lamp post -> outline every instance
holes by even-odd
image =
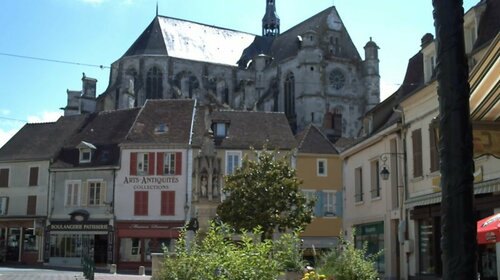
[[[435,28],[437,44],[437,73],[440,125],[439,146],[442,196],[441,209],[442,224],[441,229],[442,237],[441,241],[443,269],[443,280],[465,280],[476,279],[477,275],[476,260],[476,224],[474,220],[473,171],[473,163],[472,128],[470,119],[469,100],[470,89],[468,82],[468,68],[465,50],[463,26],[464,13],[462,0],[433,0]]]

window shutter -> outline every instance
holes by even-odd
[[[343,193],[341,192],[336,192],[335,197],[336,195],[336,216],[341,217],[342,217],[343,213]]]
[[[144,191],[142,195],[142,215],[148,216],[148,204],[149,200],[148,196],[149,192],[145,191]]]
[[[175,214],[175,191],[169,191],[168,198],[168,210],[167,208],[168,215],[174,216]]]
[[[134,215],[139,216],[143,216],[148,215],[148,192],[146,191],[136,191],[134,194]]]
[[[106,202],[106,182],[104,181],[101,182],[100,197],[100,205],[105,205],[104,202]]]
[[[4,169],[0,169],[0,187],[8,187],[9,183],[9,169],[5,168]]]
[[[181,175],[182,173],[182,152],[176,152],[175,155],[175,175]]]
[[[30,168],[29,181],[29,186],[37,186],[38,184],[38,173],[39,168],[37,167],[32,167]]]
[[[164,175],[164,153],[162,152],[158,153],[157,154],[157,174],[155,175]]]
[[[28,196],[27,205],[27,215],[36,215],[36,196]]]
[[[137,154],[138,153],[134,152],[130,154],[130,175],[132,176],[136,176],[137,174]]]
[[[430,171],[433,172],[439,170],[439,159],[438,146],[438,142],[436,138],[436,133],[433,126],[431,125],[429,126],[430,148]]]
[[[148,175],[154,175],[155,171],[155,153],[151,152],[150,152],[148,156],[149,164],[148,171]]]
[[[324,206],[323,208],[324,200],[324,193],[321,191],[317,191],[316,193],[317,201],[316,199],[315,216],[318,217],[323,217],[324,215]]]
[[[88,184],[87,182],[83,182],[82,185],[82,189],[81,198],[82,196],[81,204],[82,206],[86,206],[88,202]]]
[[[140,215],[140,207],[141,197],[141,193],[139,192],[135,192],[134,195],[134,215]]]
[[[3,214],[6,215],[8,214],[9,204],[9,197],[6,197],[5,202],[5,204]]]
[[[413,173],[414,177],[419,177],[423,175],[422,172],[422,149],[421,130],[417,129],[412,132],[413,157]]]

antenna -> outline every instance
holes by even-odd
[[[156,16],[158,16],[158,1],[156,1]]]

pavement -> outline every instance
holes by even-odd
[[[47,268],[13,267],[0,266],[0,280],[86,280],[81,271],[65,268]],[[121,273],[113,274],[102,272],[97,272],[93,275],[95,280],[150,280],[152,276],[145,276]]]

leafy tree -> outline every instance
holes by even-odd
[[[285,234],[275,241],[269,240],[262,241],[254,236],[260,236],[261,232],[258,228],[249,234],[245,232],[240,236],[240,241],[235,243],[232,239],[234,232],[226,224],[218,226],[212,223],[207,234],[202,237],[199,233],[192,240],[188,240],[184,231],[177,242],[173,256],[165,258],[161,271],[155,279],[174,280],[186,279],[193,280],[275,280],[285,269],[290,259],[294,260],[300,257],[301,252],[291,249],[300,246],[300,240],[297,234]]]
[[[295,170],[290,167],[286,157],[280,157],[277,152],[270,152],[265,149],[259,153],[255,152],[257,160],[249,160],[248,157],[244,157],[241,168],[237,169],[234,173],[225,177],[224,193],[228,196],[218,207],[217,212],[222,221],[232,226],[238,231],[251,230],[257,227],[261,227],[263,231],[262,238],[271,238],[276,229],[283,231],[290,229],[302,228],[311,221],[314,205],[314,201],[308,201],[304,195],[299,189],[300,182],[296,175]]]
[[[365,242],[361,248],[356,248],[353,242],[344,239],[341,233],[340,236],[340,245],[336,248],[320,258],[318,269],[320,273],[331,276],[334,276],[336,280],[350,280],[354,279],[361,280],[370,280],[377,279],[378,273],[374,265],[377,259],[382,253],[381,251],[375,254],[369,255],[367,252],[367,243]],[[351,240],[354,240],[355,232],[351,236]]]

